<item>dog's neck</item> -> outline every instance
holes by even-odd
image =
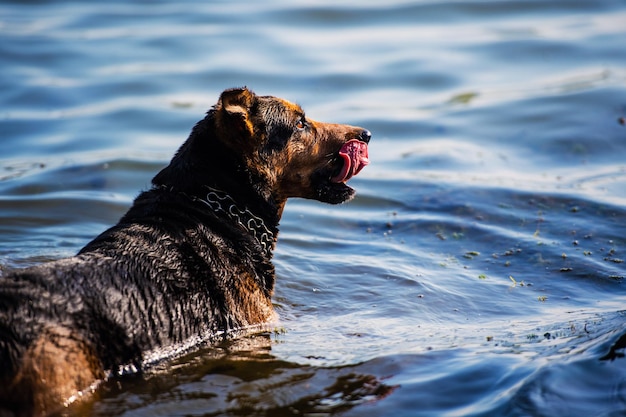
[[[219,215],[223,215],[234,221],[253,235],[267,254],[271,253],[276,241],[276,234],[269,229],[262,218],[251,212],[248,208],[238,206],[237,202],[228,194],[222,191],[206,186],[206,195],[202,198],[194,197],[194,199],[204,204],[214,212]]]
[[[156,175],[152,182],[155,187],[170,187],[172,191],[181,192],[202,200],[207,195],[207,187],[219,190],[233,200],[235,206],[242,211],[248,211],[255,216],[261,218],[266,227],[276,237],[278,230],[278,226],[285,203],[284,201],[276,201],[267,187],[267,181],[252,172],[247,168],[242,156],[221,142],[213,133],[215,129],[214,111],[209,111],[206,118],[197,123],[186,142],[180,148],[168,166]]]
[[[161,185],[154,189],[163,191],[167,193],[175,193],[198,204],[201,204],[219,217],[226,218],[234,222],[247,232],[252,235],[262,248],[266,255],[270,255],[276,243],[278,231],[277,224],[270,224],[269,228],[264,219],[254,213],[247,207],[238,203],[232,196],[225,192],[209,186],[203,186],[201,193],[190,194],[186,192],[178,190],[166,185]],[[279,211],[282,212],[282,204]]]

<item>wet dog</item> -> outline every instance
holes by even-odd
[[[271,299],[275,277],[271,260],[278,233],[278,226],[287,198],[298,197],[336,204],[351,200],[355,191],[345,183],[368,164],[369,131],[348,125],[320,123],[306,117],[301,107],[276,97],[259,96],[244,88],[223,91],[218,102],[196,126],[168,165],[154,177],[152,188],[140,194],[119,222],[86,245],[76,256],[4,274],[0,281],[0,408],[18,415],[44,415],[64,407],[107,377],[140,370],[157,358],[236,330],[275,320]]]

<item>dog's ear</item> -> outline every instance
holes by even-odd
[[[221,95],[217,107],[218,111],[222,113],[223,120],[237,129],[240,133],[252,136],[254,133],[253,124],[250,118],[250,111],[256,99],[256,95],[245,87],[225,90]]]

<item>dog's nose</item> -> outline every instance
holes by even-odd
[[[371,138],[371,134],[369,130],[363,129],[360,134],[359,137],[360,140],[368,144]]]

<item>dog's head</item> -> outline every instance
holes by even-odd
[[[299,106],[279,98],[268,96],[258,96],[246,88],[225,90],[214,110],[217,136],[222,143],[234,151],[241,152],[247,168],[261,178],[276,201],[282,202],[291,197],[301,197],[334,204],[345,202],[353,197],[355,191],[345,183],[369,163],[367,145],[371,136],[369,131],[353,126],[318,122],[308,118]]]

